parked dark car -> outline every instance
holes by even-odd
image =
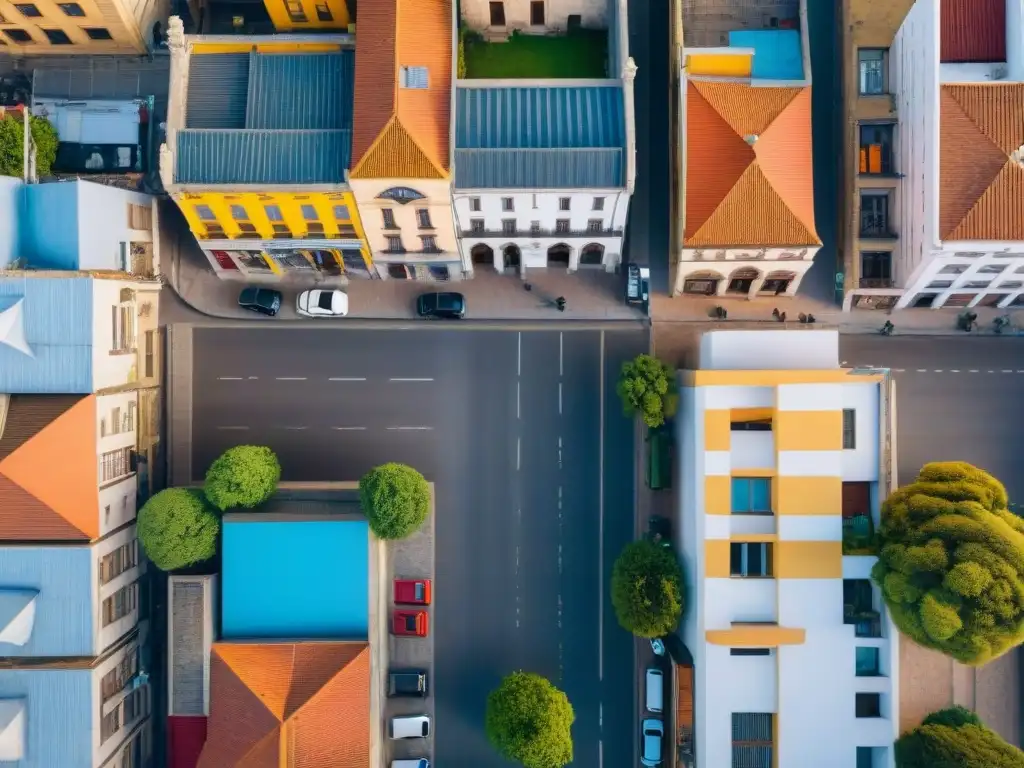
[[[466,312],[466,302],[463,294],[455,292],[433,292],[420,295],[417,299],[416,310],[418,316],[423,318],[464,319]]]
[[[241,292],[238,299],[238,304],[241,308],[269,316],[275,316],[280,309],[283,299],[281,292],[273,289],[250,287],[246,287]]]
[[[390,670],[389,676],[388,697],[426,697],[428,692],[427,683],[427,670],[409,669]]]

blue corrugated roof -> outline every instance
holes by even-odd
[[[589,149],[457,149],[455,155],[455,185],[457,189],[490,189],[521,188],[530,189],[615,188],[624,186],[623,153],[622,148],[593,148]]]
[[[770,29],[768,30],[755,30],[735,31],[729,33],[729,47],[754,48],[751,77],[755,79],[786,80],[799,81],[804,79],[801,39],[799,30]]]
[[[94,721],[97,734],[99,727],[98,708],[94,700],[93,671],[88,669],[60,670],[45,669],[25,670],[2,669],[0,673],[0,700],[21,700],[25,708],[25,739],[22,759],[4,764],[21,768],[92,768]]]
[[[21,646],[0,642],[0,657],[89,656],[96,654],[93,632],[93,597],[90,586],[91,548],[79,547],[0,547],[0,605],[6,604],[4,590],[36,590],[34,625],[28,642]],[[7,615],[0,615],[0,624],[8,619]]]
[[[276,55],[253,54],[250,64],[246,127],[256,129],[348,129],[352,127],[354,69],[354,54],[350,51],[337,53]]]
[[[607,86],[458,88],[457,96],[456,149],[482,149],[623,147],[625,140],[625,127],[622,89],[618,84]]]
[[[253,184],[332,184],[344,182],[351,151],[351,130],[291,131],[257,130],[181,130],[178,134],[178,153],[176,182],[187,184],[215,184],[224,183]]]
[[[92,392],[93,374],[92,358],[93,336],[93,279],[82,277],[50,278],[26,277],[1,277],[0,282],[0,312],[21,300],[21,312],[25,338],[32,352],[31,356],[0,342],[0,392],[29,394],[46,393],[84,394]]]

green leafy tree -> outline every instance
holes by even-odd
[[[984,725],[974,713],[961,707],[956,707],[931,713],[919,727],[902,735],[895,743],[895,761],[898,768],[1024,768],[1024,752],[1006,742],[996,733]]]
[[[536,674],[519,671],[508,675],[497,689],[491,692],[486,703],[485,730],[490,743],[501,755],[528,768],[561,768],[573,761],[571,727],[576,716],[566,695],[546,679]]]
[[[672,368],[651,355],[641,354],[636,358],[623,364],[616,391],[623,403],[625,414],[631,416],[639,413],[648,427],[655,428],[664,424],[666,417],[671,416],[675,409],[676,397]]]
[[[627,544],[614,563],[611,580],[611,598],[620,626],[637,636],[651,638],[669,634],[677,627],[683,610],[683,592],[681,567],[671,549],[644,539]]]
[[[373,469],[361,478],[359,485],[361,506],[368,519],[370,527],[378,538],[389,540],[406,538],[418,530],[423,524],[428,516],[430,504],[430,488],[423,475],[411,467],[397,463],[387,463]]]
[[[1024,641],[1024,522],[1009,511],[1005,487],[987,473],[965,462],[927,463],[914,482],[892,493],[883,505],[879,532],[880,556],[871,573],[899,630],[919,644],[940,651],[965,664],[979,665],[999,656]]]
[[[210,509],[199,492],[181,488],[170,488],[159,492],[150,498],[138,513],[137,530],[139,539],[147,556],[162,571],[171,571],[210,559],[216,553],[216,542],[220,526],[220,520],[217,514]]]
[[[6,113],[0,120],[0,175],[21,177],[23,173],[24,141],[23,122],[20,116],[14,113]],[[56,156],[59,141],[56,130],[46,118],[33,116],[30,120],[30,130],[36,149],[36,169],[39,176],[49,175]]]
[[[281,468],[277,457],[269,447],[244,445],[230,448],[214,461],[207,472],[204,487],[206,498],[213,506],[222,511],[237,507],[253,508],[267,500],[275,491],[281,475]]]

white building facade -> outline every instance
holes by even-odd
[[[500,0],[496,2],[489,0],[471,0],[461,3],[462,18],[470,28],[502,36],[516,30],[532,34],[540,34],[553,31],[563,32],[577,27],[602,29],[608,26],[609,7],[606,0]]]
[[[681,372],[678,433],[681,504],[676,545],[682,556],[689,595],[680,633],[693,658],[695,768],[718,768],[729,765],[891,768],[899,721],[898,635],[869,576],[876,557],[858,553],[878,521],[880,505],[892,481],[890,384],[884,372],[848,371],[838,368],[838,335],[830,330],[783,337],[776,332],[710,332],[701,339],[699,370]]]

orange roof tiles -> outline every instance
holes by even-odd
[[[370,652],[367,643],[339,642],[303,642],[299,643],[215,643],[211,653],[211,700],[207,740],[198,763],[199,768],[370,768],[370,724],[369,720]]]
[[[1024,241],[1024,96],[1024,83],[997,84],[942,85],[940,95],[940,135],[939,236],[942,241],[972,240]]]
[[[940,11],[940,59],[941,63],[1006,62],[1006,0],[941,0]]]
[[[0,435],[0,540],[19,541],[89,541],[99,537],[98,474],[95,396],[35,395],[11,395]]]
[[[810,107],[810,88],[753,87],[747,84],[691,80],[687,87],[687,169],[685,245],[691,247],[768,247],[821,245],[814,224]]]
[[[449,148],[452,66],[453,21],[451,0],[360,0],[357,31],[351,178],[447,178],[449,170]],[[402,88],[400,82],[404,67],[424,67],[427,71],[427,88]]]

